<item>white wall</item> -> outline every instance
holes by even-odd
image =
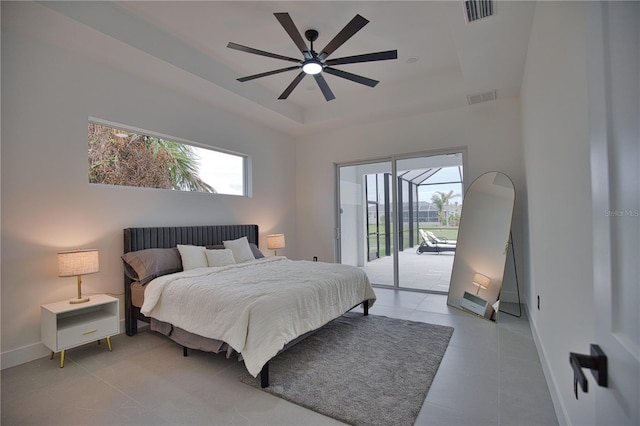
[[[528,306],[534,331],[561,423],[588,424],[593,422],[593,392],[581,394],[578,402],[573,395],[573,376],[568,360],[570,351],[586,353],[593,342],[593,292],[590,169],[587,98],[585,26],[584,4],[580,3],[539,2],[536,7],[522,87],[522,132],[526,173],[528,214],[526,218],[528,281]],[[540,295],[540,311],[536,306],[536,295]]]
[[[167,88],[122,72],[104,63],[98,63],[29,34],[28,28],[16,28],[10,24],[13,19],[30,19],[26,14],[43,8],[32,4],[2,2],[2,282],[2,368],[47,354],[40,342],[40,304],[75,297],[75,278],[58,278],[56,252],[61,249],[96,248],[100,251],[100,272],[83,278],[83,290],[88,293],[123,293],[122,262],[122,228],[144,226],[256,223],[260,226],[263,250],[268,232],[284,232],[287,236],[287,247],[281,254],[293,257],[296,251],[294,146],[291,138],[201,102],[178,95]],[[253,168],[253,198],[207,194],[89,185],[87,181],[87,120],[91,116],[247,154],[251,157]],[[46,13],[33,18],[33,28],[61,30],[42,18]]]
[[[516,190],[516,203],[513,229],[517,258],[521,261],[521,234],[520,191],[524,191],[524,174],[521,156],[521,137],[519,99],[503,99],[459,109],[406,117],[346,128],[336,129],[308,136],[298,142],[296,149],[298,231],[299,245],[298,257],[308,259],[317,255],[321,261],[334,261],[335,213],[335,179],[334,164],[396,155],[467,146],[468,150],[468,168],[465,172],[466,186],[482,173],[490,171],[501,171],[513,179]],[[512,271],[507,270],[505,281],[505,300],[513,300],[516,293]],[[526,285],[521,278],[520,283],[521,289]]]

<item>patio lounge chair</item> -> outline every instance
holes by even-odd
[[[457,245],[455,244],[440,242],[435,238],[430,237],[427,231],[420,229],[419,232],[423,240],[419,246],[416,250],[416,253],[419,255],[425,252],[434,252],[438,253],[446,251],[455,251]]]
[[[429,236],[431,241],[434,241],[441,244],[452,244],[454,245],[458,242],[455,240],[450,240],[445,237],[438,237],[430,231],[425,231],[428,236]]]

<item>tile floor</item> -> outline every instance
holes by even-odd
[[[119,335],[112,338],[113,352],[108,352],[105,345],[88,345],[68,351],[64,368],[60,370],[58,356],[52,361],[47,357],[2,371],[1,421],[4,425],[329,425],[341,423],[240,383],[236,378],[243,369],[242,363],[216,355],[192,351],[188,358],[182,358],[182,349],[168,339],[146,330],[133,337]],[[499,324],[487,322],[446,306],[446,296],[375,289],[379,299],[369,313],[454,326],[453,336],[415,425],[557,425],[557,420],[527,320],[501,314]]]

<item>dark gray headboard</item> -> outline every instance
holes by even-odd
[[[152,248],[170,248],[175,247],[179,244],[205,246],[222,245],[223,241],[236,239],[246,236],[249,242],[259,245],[259,238],[258,225],[222,225],[200,226],[155,227],[139,228],[124,228],[124,253]],[[140,309],[132,306],[131,293],[131,279],[125,275],[124,280],[125,304],[125,323],[127,336],[137,333],[137,320],[149,320],[140,313]]]
[[[124,253],[151,248],[167,248],[176,247],[177,244],[184,244],[205,246],[210,245],[219,245],[226,240],[231,240],[247,236],[249,242],[258,245],[258,225],[213,225],[211,226],[190,226],[168,227],[128,228],[124,229]]]

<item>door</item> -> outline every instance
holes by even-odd
[[[640,248],[639,200],[640,138],[640,65],[640,2],[595,2],[587,4],[587,71],[591,153],[592,204],[594,251],[595,344],[599,345],[608,358],[608,388],[600,387],[591,382],[596,401],[594,424],[640,425],[640,309],[640,271],[638,259]]]
[[[437,238],[451,240],[454,248],[462,199],[462,174],[465,148],[452,150],[410,155],[406,157],[356,163],[336,165],[337,179],[337,258],[339,262],[363,268],[373,284],[403,289],[443,293],[448,291],[454,254],[453,249],[437,251],[421,246],[420,230],[432,232]]]
[[[392,241],[394,222],[390,188],[390,179],[392,172],[392,165],[390,161],[378,161],[337,166],[338,189],[337,198],[339,208],[337,217],[338,239],[337,250],[340,263],[364,268],[368,265],[375,266],[366,270],[373,284],[394,286],[394,257]]]

